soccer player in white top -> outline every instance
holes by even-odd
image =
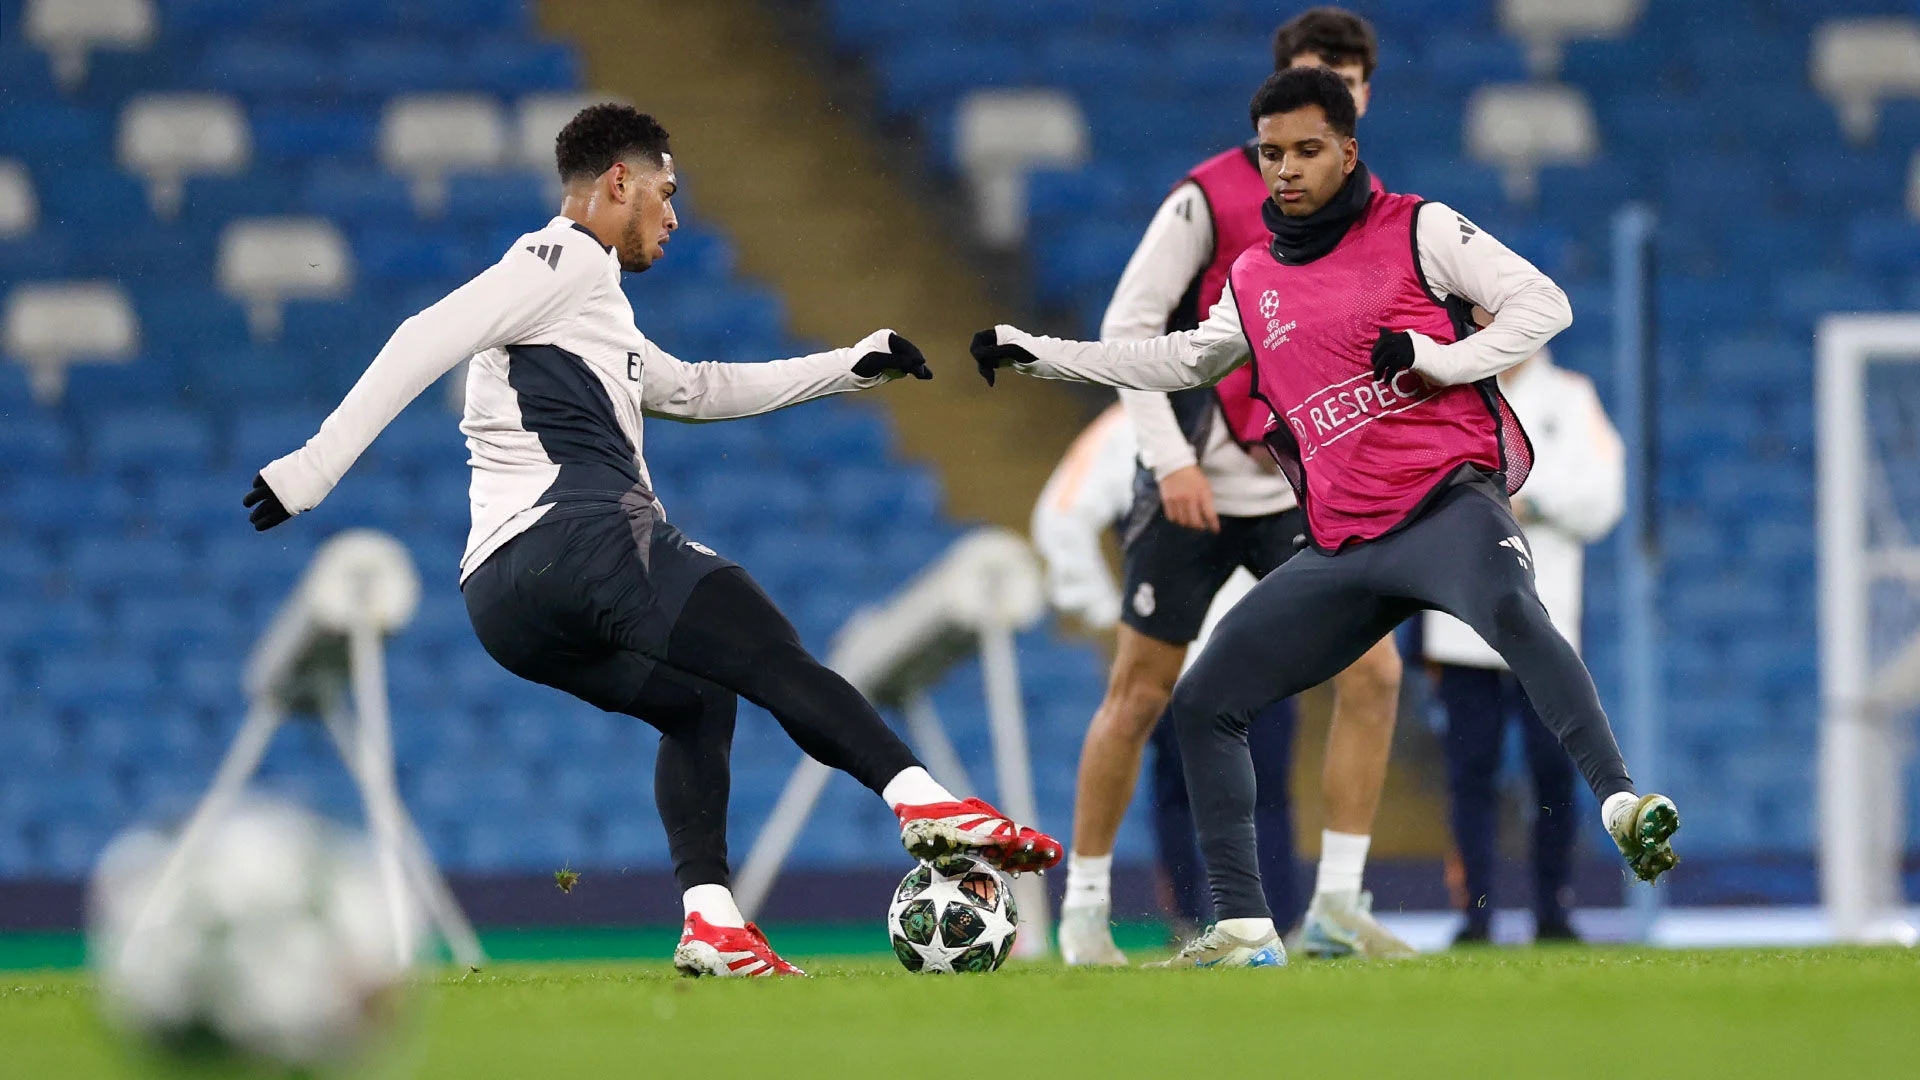
[[[559,216],[516,241],[500,261],[442,300],[404,322],[306,446],[263,467],[245,501],[256,529],[269,529],[317,505],[397,412],[444,373],[471,357],[462,428],[470,451],[472,527],[461,569],[462,589],[478,639],[507,670],[660,729],[655,789],[687,915],[674,963],[688,975],[797,974],[742,917],[729,891],[725,823],[737,695],[765,707],[809,756],[853,775],[894,807],[908,852],[923,858],[967,850],[1010,872],[1041,870],[1059,860],[1060,845],[975,799],[960,800],[937,784],[858,692],[806,652],[792,626],[743,569],[669,525],[642,455],[642,417],[711,421],[756,415],[824,396],[869,388],[905,375],[932,378],[920,350],[891,330],[877,331],[850,348],[761,364],[683,363],[639,332],[619,275],[645,271],[661,256],[677,223],[671,200],[678,187],[666,133],[652,117],[618,104],[583,109],[556,138],[556,159],[565,194]]]
[[[1242,445],[1222,405],[1225,395],[1247,393],[1222,387],[1167,393],[1123,389],[1118,392],[1139,442],[1143,479],[1124,533],[1126,583],[1110,683],[1085,738],[1077,783],[1074,830],[1059,934],[1067,963],[1125,964],[1111,937],[1109,880],[1114,845],[1150,739],[1163,715],[1206,612],[1221,585],[1240,567],[1261,577],[1291,557],[1303,528],[1293,491],[1264,449]],[[1408,956],[1413,950],[1372,917],[1362,877],[1392,744],[1402,664],[1392,641],[1387,638],[1333,679],[1337,700],[1323,771],[1324,819],[1319,870],[1300,939],[1308,955]],[[1225,269],[1253,237],[1265,236],[1258,212],[1265,195],[1249,146],[1201,165],[1165,198],[1123,273],[1102,322],[1101,341],[1138,341],[1197,326],[1216,295]],[[1315,8],[1279,27],[1274,36],[1275,69],[1318,65],[1341,75],[1364,114],[1378,52],[1374,32],[1365,19],[1337,8]],[[1237,185],[1211,183],[1221,167],[1242,172]],[[1261,770],[1285,766],[1262,755]]]

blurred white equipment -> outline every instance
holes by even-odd
[[[347,242],[335,226],[324,218],[235,218],[221,233],[215,274],[223,291],[248,303],[250,327],[257,340],[274,340],[281,330],[283,301],[296,298],[332,298],[343,294],[352,286],[353,262]]]
[[[1862,144],[1872,141],[1878,126],[1879,102],[1885,98],[1920,96],[1920,23],[1908,17],[1834,19],[1820,25],[1815,32],[1811,60],[1811,79],[1815,88],[1834,103],[1842,127],[1852,141]]]
[[[26,38],[48,54],[57,80],[65,90],[74,88],[85,79],[90,52],[96,49],[139,50],[151,45],[156,29],[156,15],[152,0],[29,0],[21,20]]]
[[[1483,86],[1470,99],[1466,121],[1466,147],[1470,156],[1503,169],[1507,197],[1518,202],[1531,202],[1537,194],[1538,171],[1542,165],[1582,164],[1592,159],[1598,148],[1597,124],[1586,94],[1575,87],[1553,84],[1508,84]]]
[[[133,358],[140,346],[139,323],[122,287],[111,283],[43,283],[17,285],[9,292],[0,319],[0,341],[10,359],[27,366],[34,394],[43,402],[56,401],[65,388],[67,366],[77,362],[125,363]]]
[[[22,162],[10,159],[0,159],[0,240],[14,239],[32,232],[37,227],[38,207],[30,176]]]
[[[121,111],[118,139],[118,156],[122,167],[148,178],[150,203],[158,216],[169,219],[177,215],[182,199],[184,178],[196,175],[230,175],[245,171],[251,156],[250,126],[238,101],[221,94],[172,93],[144,95],[130,100]]]
[[[889,601],[857,611],[836,636],[828,664],[878,707],[901,709],[909,736],[932,774],[947,787],[963,792],[974,789],[928,694],[953,666],[976,654],[980,657],[993,749],[999,808],[1024,825],[1039,828],[1013,634],[1037,624],[1045,610],[1041,570],[1029,546],[1011,531],[984,528],[963,537]],[[810,758],[802,757],[750,851],[734,885],[740,908],[751,919],[759,911],[833,771]],[[1017,951],[1021,956],[1044,955],[1047,948],[1047,898],[1036,874],[1014,878],[1014,894],[1025,914]]]
[[[209,1036],[219,1051],[301,1069],[344,1063],[368,1046],[398,1011],[396,997],[411,969],[411,941],[418,928],[417,911],[407,912],[406,940],[395,940],[374,852],[364,839],[291,803],[252,797],[234,802],[208,821],[178,871],[168,905],[134,936],[164,869],[176,850],[174,838],[144,827],[121,835],[103,853],[89,889],[89,955],[98,975],[108,1015],[117,1025],[162,1047],[203,1054]]]
[[[1564,43],[1574,40],[1608,39],[1626,36],[1638,21],[1645,7],[1645,0],[1501,0],[1499,21],[1506,32],[1526,43],[1530,68],[1535,77],[1551,78],[1559,73]]]
[[[438,216],[445,208],[447,173],[496,169],[506,162],[508,149],[507,123],[497,102],[491,97],[474,94],[422,94],[394,98],[384,109],[380,133],[380,155],[389,170],[412,177],[415,208],[424,216]]]
[[[1914,716],[1920,709],[1920,489],[1911,483],[1920,466],[1920,315],[1832,315],[1822,321],[1816,334],[1817,372],[1821,717],[1819,776],[1820,844],[1823,901],[1839,941],[1917,943],[1920,935],[1902,916],[1901,871],[1905,810],[1903,772],[1912,756]]]
[[[620,100],[611,95],[558,93],[529,95],[520,99],[517,106],[512,157],[517,164],[551,175],[556,168],[555,143],[559,132],[582,109],[592,104]]]
[[[374,841],[394,941],[406,951],[398,960],[410,961],[414,952],[409,913],[419,906],[444,939],[457,963],[477,969],[485,960],[478,941],[399,798],[395,782],[384,661],[384,640],[410,623],[419,602],[419,577],[406,548],[384,533],[355,528],[326,542],[253,649],[244,677],[250,711],[207,792],[188,823],[135,933],[162,915],[185,880],[201,839],[241,796],[278,729],[293,715],[316,716],[324,723],[360,792]]]
[[[1027,209],[1027,175],[1035,166],[1076,167],[1088,158],[1090,139],[1089,127],[1076,100],[1066,92],[1048,89],[975,90],[962,99],[957,110],[955,144],[956,161],[972,191],[976,224],[983,241],[998,248],[1016,246],[1025,236]]]

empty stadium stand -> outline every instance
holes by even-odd
[[[0,583],[0,878],[73,878],[84,874],[109,836],[136,818],[181,812],[202,787],[242,714],[239,677],[245,651],[322,537],[355,524],[391,530],[413,550],[428,586],[418,621],[394,642],[390,674],[403,788],[443,862],[473,872],[668,865],[651,795],[652,732],[505,674],[474,641],[454,579],[467,524],[465,455],[448,395],[432,390],[397,420],[325,505],[292,527],[257,537],[238,504],[251,473],[313,429],[401,320],[486,266],[557,206],[551,138],[586,98],[574,49],[534,33],[524,0],[0,0]],[[894,438],[880,411],[832,400],[741,425],[649,425],[649,458],[670,513],[692,533],[752,567],[817,649],[857,604],[884,595],[957,534],[931,472],[886,460]],[[667,260],[628,285],[641,327],[681,357],[756,360],[808,351],[788,334],[781,297],[736,272],[729,237],[700,216],[695,168]],[[736,839],[743,850],[799,753],[765,714],[747,707],[736,751]],[[833,835],[797,860],[827,866],[898,861],[889,813],[849,781],[831,792]],[[1093,652],[1037,634],[1022,642],[1037,710],[1088,711],[1100,682]],[[350,814],[350,788],[317,732],[294,730],[269,756],[267,782]],[[958,678],[940,700],[964,748],[985,755],[979,683]],[[1078,720],[1034,739],[1053,790],[1068,792]]]

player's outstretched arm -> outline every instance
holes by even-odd
[[[502,260],[435,304],[403,322],[320,429],[303,447],[261,468],[243,501],[255,530],[264,531],[318,505],[385,426],[420,393],[463,360],[488,349],[526,339],[569,313],[584,296],[594,274],[607,272],[604,258],[541,259],[516,245]]]
[[[1493,321],[1483,329],[1453,344],[1441,344],[1416,332],[1382,330],[1382,339],[1374,351],[1375,370],[1410,367],[1433,382],[1458,385],[1493,377],[1532,356],[1552,338],[1571,324],[1573,311],[1566,295],[1547,275],[1444,203],[1430,202],[1420,206],[1416,226],[1417,258],[1429,286],[1439,297],[1460,296],[1493,313]]]
[[[695,422],[724,420],[762,414],[825,396],[865,389],[908,376],[924,381],[934,377],[919,347],[889,328],[874,332],[851,347],[793,358],[757,363],[685,362],[648,343],[648,351],[642,359],[642,408],[648,416]]]
[[[969,346],[983,380],[994,386],[998,370],[1010,367],[1020,373],[1046,378],[1093,383],[1138,390],[1169,391],[1212,385],[1250,358],[1230,288],[1199,328],[1145,340],[1131,341],[1081,342],[1034,335],[1004,324],[977,333]]]

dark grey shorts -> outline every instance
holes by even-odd
[[[1179,645],[1190,644],[1198,634],[1213,599],[1238,566],[1262,578],[1293,556],[1305,527],[1298,509],[1259,517],[1221,517],[1219,533],[1186,528],[1168,520],[1159,502],[1157,486],[1148,479],[1137,486],[1135,503],[1124,534],[1122,621],[1132,629],[1162,642]]]
[[[603,512],[573,504],[506,543],[469,576],[461,587],[477,637],[497,662],[518,676],[560,689],[607,710],[624,711],[666,652],[669,636],[695,586],[709,574],[736,564],[689,538],[646,508],[607,505]]]

